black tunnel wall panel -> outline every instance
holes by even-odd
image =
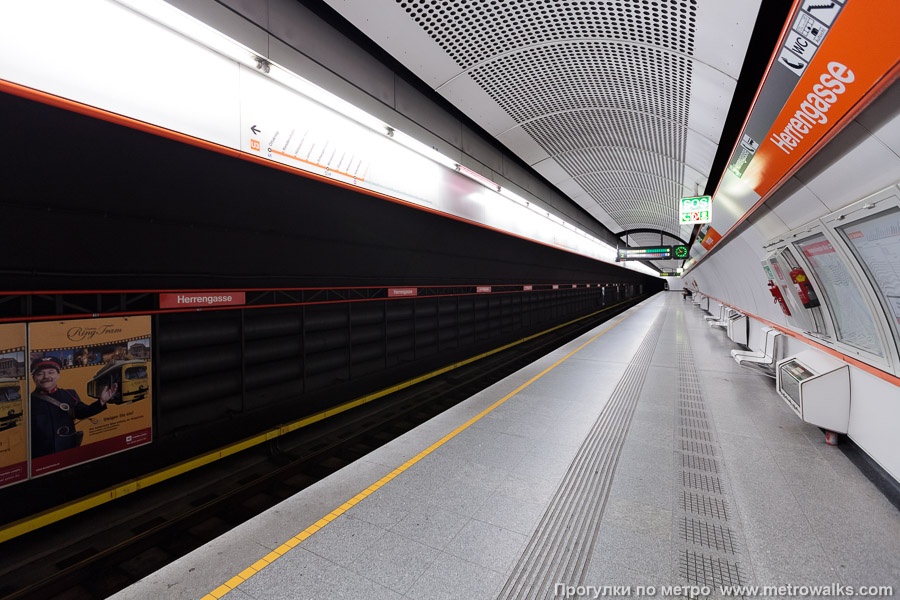
[[[51,144],[4,144],[0,158],[8,174],[2,195],[8,229],[6,247],[22,250],[9,253],[3,268],[5,289],[48,289],[65,285],[83,288],[146,288],[261,287],[286,285],[441,284],[648,281],[646,275],[468,224],[99,120],[0,93],[1,124],[11,139],[54,140]]]
[[[15,486],[16,498],[24,494],[35,501],[17,505],[15,518],[234,441],[277,424],[336,405],[640,294],[659,290],[660,279],[451,219],[13,96],[0,94],[0,124],[12,139],[54,140],[52,144],[4,144],[0,156],[6,176],[1,199],[6,237],[1,284],[5,290],[170,289],[345,285],[426,285],[528,283],[618,283],[618,287],[567,289],[457,297],[177,313],[154,316],[154,444]],[[13,497],[4,489],[0,501]],[[91,304],[86,296],[72,301]]]

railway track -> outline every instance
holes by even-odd
[[[4,600],[43,600],[51,597],[67,600],[92,600],[105,598],[164,566],[464,400],[635,304],[639,299],[539,337],[316,424],[193,472],[188,478],[182,476],[118,500],[112,514],[101,507],[0,545],[0,554],[6,557],[0,564],[0,597]]]

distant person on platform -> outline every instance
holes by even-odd
[[[692,292],[689,288],[685,287],[684,286],[682,293],[684,298],[692,297]]]
[[[38,358],[32,361],[31,372],[35,387],[31,395],[31,456],[35,458],[74,448],[80,446],[84,434],[75,429],[75,419],[85,419],[104,411],[109,400],[114,397],[118,389],[118,384],[103,388],[98,401],[88,405],[82,402],[75,390],[58,388],[57,384],[62,366],[60,359],[51,356]]]

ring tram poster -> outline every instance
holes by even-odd
[[[151,318],[147,316],[39,322],[28,324],[28,391],[21,395],[28,398],[30,463],[30,473],[32,478],[152,442],[152,425]]]

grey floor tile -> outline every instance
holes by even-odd
[[[544,505],[527,501],[495,492],[479,509],[474,515],[475,519],[515,532],[527,535],[531,533],[544,511]]]
[[[553,481],[558,481],[565,473],[571,463],[571,459],[562,458],[551,456],[529,454],[523,457],[513,471],[515,473],[531,477],[547,479]]]
[[[314,553],[339,565],[347,566],[367,548],[385,534],[385,530],[362,520],[342,515],[302,542],[299,546],[308,551]]]
[[[819,541],[805,520],[798,519],[799,514],[792,519],[773,519],[769,517],[760,517],[745,525],[745,534],[751,558],[754,565],[767,569],[773,569],[798,575],[810,576],[814,579],[826,580],[837,575],[828,557],[821,546]]]
[[[438,555],[438,550],[411,540],[391,532],[387,532],[353,561],[349,569],[379,584],[402,594],[409,589]]]
[[[390,500],[387,496],[380,495],[376,492],[355,505],[345,512],[346,516],[358,519],[374,525],[382,529],[389,529],[410,512],[407,507],[398,505]]]
[[[512,567],[521,549],[527,538],[523,535],[483,522],[475,520],[469,520],[445,548],[445,552],[490,569],[499,573],[507,573]]]
[[[616,562],[609,560],[605,557],[594,555],[589,563],[584,580],[584,585],[593,588],[585,595],[578,599],[586,598],[596,598],[600,600],[620,600],[625,597],[644,599],[650,596],[636,594],[639,586],[654,586],[658,589],[661,585],[668,585],[668,578],[658,574],[652,574],[642,573]],[[625,589],[629,590],[629,595],[624,593]],[[660,598],[659,594],[654,598]]]
[[[298,547],[271,564],[242,584],[237,589],[258,600],[299,600],[327,598],[348,600],[362,598],[381,600],[397,600],[401,595],[312,553]]]
[[[673,501],[673,478],[671,466],[667,465],[656,472],[647,471],[637,472],[616,472],[610,492],[610,499],[619,499],[632,502],[645,504],[664,509],[671,509]]]
[[[632,582],[609,581],[611,584],[634,583],[642,583],[646,585],[657,584],[668,577],[671,567],[671,547],[668,540],[654,535],[643,534],[604,522],[601,525],[594,543],[591,561],[597,565],[606,565],[609,569],[613,564],[620,569],[625,568],[639,573],[643,576]]]
[[[671,509],[623,499],[618,497],[609,499],[602,520],[603,525],[615,526],[621,529],[652,536],[659,539],[668,541],[671,537],[672,517]]]
[[[468,517],[472,516],[493,493],[493,489],[472,485],[459,481],[452,481],[438,485],[425,500],[435,506]]]
[[[578,451],[578,447],[553,441],[545,438],[539,439],[531,439],[528,454],[546,456],[565,461],[572,462]]]
[[[508,496],[534,503],[541,504],[546,506],[556,490],[558,486],[557,482],[539,477],[528,476],[518,473],[510,473],[506,479],[501,483],[495,492]]]
[[[431,505],[426,504],[409,513],[394,526],[391,531],[406,538],[439,550],[443,549],[456,535],[469,519],[456,513]]]
[[[460,461],[458,467],[451,477],[445,477],[443,481],[450,481],[457,482],[489,490],[495,490],[508,476],[510,471],[487,465],[469,461]]]
[[[441,554],[429,567],[406,594],[408,598],[419,600],[487,600],[495,598],[500,588],[505,581],[505,577],[494,571],[448,554]]]

